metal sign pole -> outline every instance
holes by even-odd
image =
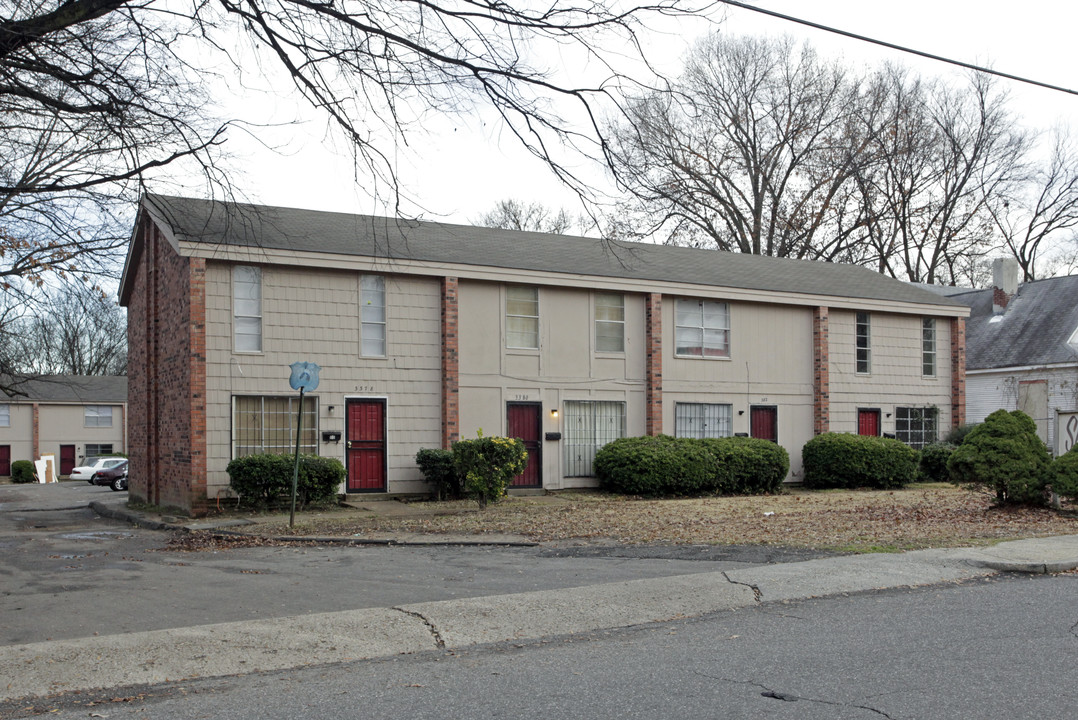
[[[296,442],[294,460],[294,466],[292,484],[291,503],[290,520],[289,524],[290,528],[294,528],[295,508],[297,495],[300,440],[302,428],[303,402],[305,387],[301,385],[297,423]]]

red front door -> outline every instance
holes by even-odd
[[[0,476],[11,476],[10,461],[10,445],[0,445]]]
[[[60,462],[59,475],[64,476],[69,475],[76,466],[76,445],[60,445]]]
[[[871,409],[860,409],[858,412],[858,435],[880,436],[880,411]]]
[[[541,473],[541,405],[537,403],[508,403],[507,408],[507,417],[508,437],[521,439],[524,443],[528,456],[527,466],[524,472],[513,479],[511,486],[537,488],[542,486]]]
[[[777,442],[777,408],[768,406],[753,406],[750,410],[751,437],[758,438]]]
[[[385,400],[347,400],[347,469],[348,473],[347,492],[386,492],[386,463]]]

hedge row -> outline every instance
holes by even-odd
[[[773,492],[779,488],[789,469],[789,456],[782,447],[769,441],[748,438],[694,439],[661,436],[622,438],[607,444],[597,452],[593,467],[601,487],[612,492],[649,496],[694,495],[711,493],[730,494],[751,494]]]
[[[231,460],[226,469],[230,477],[230,487],[239,495],[239,504],[257,507],[267,507],[277,505],[291,498],[292,484],[295,456],[291,454],[256,454]],[[315,504],[328,504],[336,501],[340,486],[345,480],[346,472],[342,463],[337,459],[305,454],[300,454],[297,488],[297,503],[300,507]]]
[[[904,486],[916,479],[918,467],[918,452],[900,441],[889,438],[838,433],[824,433],[809,440],[803,448],[802,455],[805,486],[812,489],[833,488],[895,488]]]

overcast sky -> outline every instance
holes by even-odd
[[[772,10],[924,51],[1069,88],[1078,88],[1073,36],[1078,24],[1078,2],[1057,0],[1026,3],[960,0],[906,0],[900,3],[878,3],[861,0],[769,0],[757,4]],[[499,134],[496,127],[475,127],[458,120],[445,119],[430,128],[429,136],[414,136],[411,151],[402,155],[403,184],[408,194],[420,203],[407,211],[428,218],[469,224],[500,200],[510,197],[572,208],[574,200],[542,164],[519,148],[514,138]],[[371,197],[366,185],[356,183],[349,154],[326,137],[324,121],[307,112],[308,121],[272,132],[270,143],[287,145],[285,154],[271,152],[235,135],[230,144],[244,173],[234,182],[253,202],[327,210],[380,214],[390,212]],[[851,65],[898,61],[917,69],[922,75],[958,73],[956,68],[737,8],[728,8],[719,27],[728,34],[787,35],[808,39],[823,55],[844,57]],[[1016,100],[1014,106],[1029,127],[1044,128],[1078,118],[1078,96],[1003,81]],[[701,23],[687,23],[651,40],[650,51],[669,68],[675,68],[688,42],[707,30]],[[281,123],[303,115],[286,99],[275,99],[264,113]],[[601,172],[590,171],[597,184],[603,182]],[[407,157],[421,158],[410,165]]]

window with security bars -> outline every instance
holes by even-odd
[[[538,287],[509,286],[506,292],[506,348],[539,349],[539,310]]]
[[[297,413],[299,406],[299,397],[251,396],[233,396],[233,458],[262,453],[277,454],[295,452]],[[303,403],[303,419],[299,450],[304,453],[317,454],[317,397],[305,397]]]
[[[386,357],[386,306],[384,278],[379,275],[362,275],[360,279],[361,299],[360,315],[361,319],[361,356],[366,357]]]
[[[937,355],[936,346],[936,332],[935,319],[931,318],[924,318],[922,326],[922,375],[930,377],[936,375],[936,359]]]
[[[595,298],[595,322],[596,350],[600,352],[624,352],[625,316],[624,295],[614,293],[596,293]]]
[[[573,477],[585,477],[594,475],[593,464],[596,452],[607,443],[625,436],[626,420],[626,406],[624,402],[610,401],[565,401],[563,429],[563,445],[565,454],[566,476]]]
[[[937,441],[938,437],[937,423],[938,411],[934,408],[896,407],[895,412],[896,424],[895,435],[897,439],[916,449],[920,449]]]
[[[113,423],[113,410],[112,406],[99,406],[89,405],[84,407],[84,427],[112,427]]]
[[[675,355],[686,357],[715,358],[727,358],[730,354],[730,328],[729,307],[727,303],[706,300],[677,299],[675,307],[676,326],[675,331]]]
[[[856,313],[856,372],[860,374],[866,374],[870,373],[871,367],[871,322],[869,313],[863,312]]]
[[[676,437],[693,438],[713,438],[730,437],[732,433],[732,406],[728,404],[675,403],[675,433]]]
[[[113,444],[97,444],[87,443],[84,448],[84,453],[86,457],[97,456],[105,456],[113,454]]]

